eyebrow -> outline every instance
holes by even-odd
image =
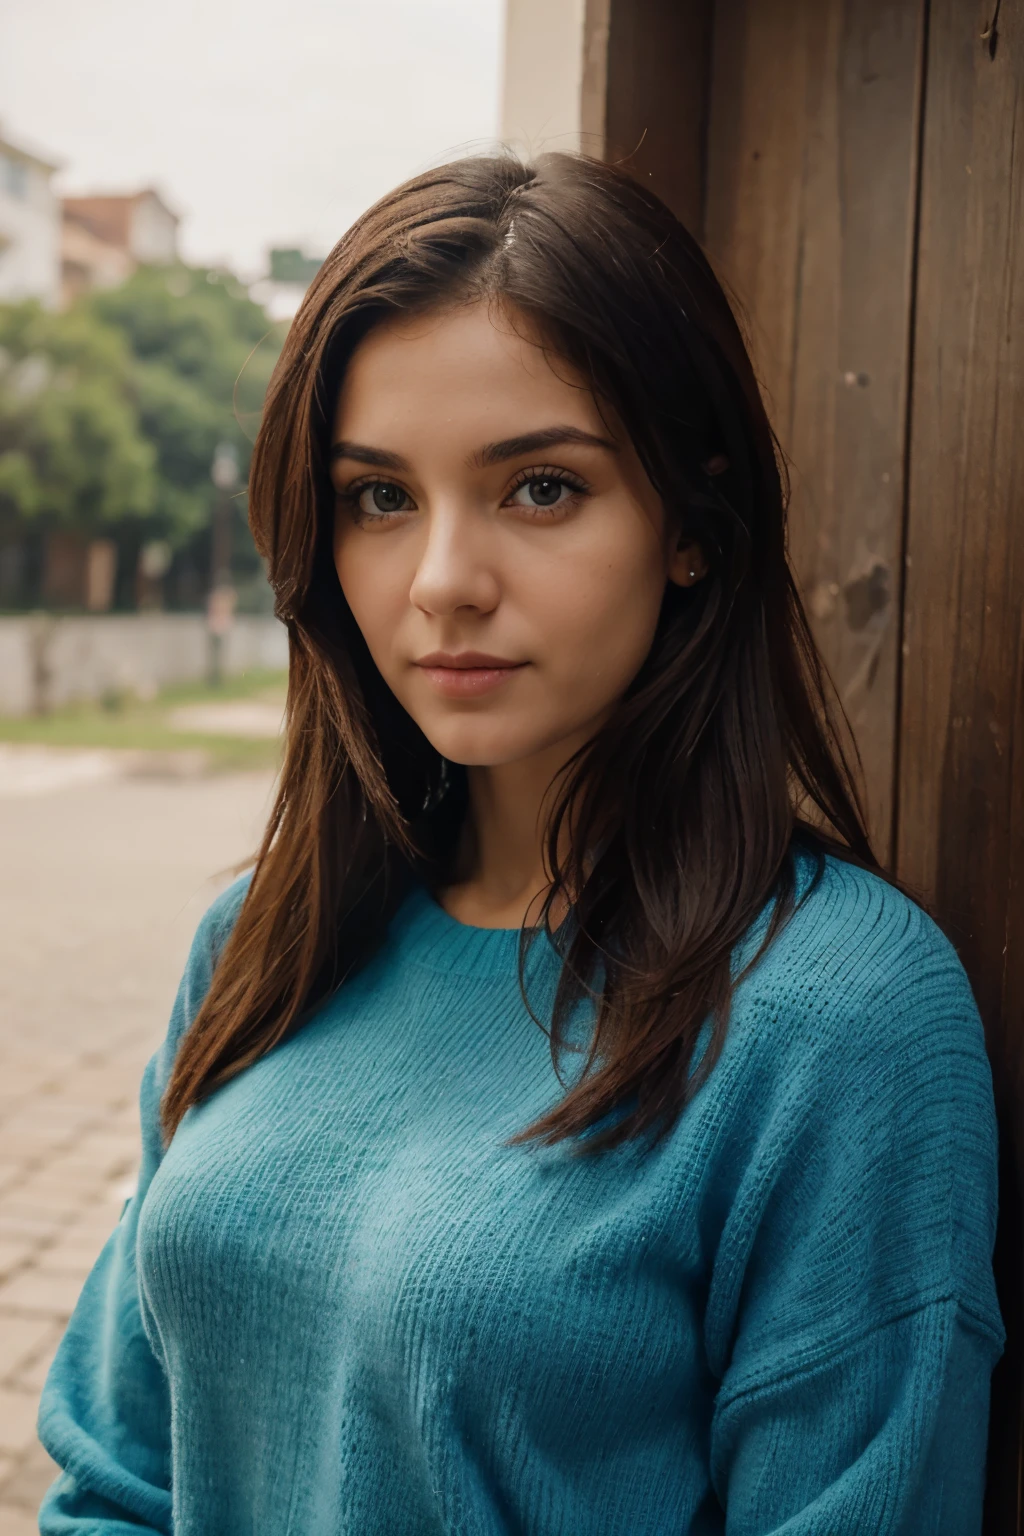
[[[619,447],[615,442],[570,425],[557,425],[488,444],[473,453],[468,460],[470,467],[479,468],[490,467],[526,454],[568,444],[596,447],[616,453]],[[331,462],[345,458],[383,469],[408,470],[409,462],[394,452],[342,439],[331,446],[330,456]]]
[[[333,444],[330,451],[330,459],[332,463],[338,459],[347,458],[383,469],[404,470],[409,468],[408,462],[399,454],[370,446],[342,440]]]
[[[489,467],[520,456],[553,447],[571,444],[596,447],[613,452],[618,452],[617,445],[611,440],[569,425],[558,425],[516,436],[486,445],[471,456],[470,463],[473,467]]]

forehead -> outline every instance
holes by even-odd
[[[606,436],[609,427],[586,383],[567,361],[552,351],[526,316],[483,301],[415,317],[399,317],[382,322],[357,346],[344,377],[335,412],[334,436],[387,446],[380,434],[420,435],[426,440],[458,438],[482,441],[549,425],[554,419]]]

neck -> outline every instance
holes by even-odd
[[[465,878],[442,893],[443,905],[457,920],[480,927],[519,927],[524,921],[535,922],[552,879],[544,858],[545,829],[560,771],[580,743],[559,742],[556,747],[517,763],[490,767],[473,766],[468,769],[469,811],[467,846],[471,855]],[[556,924],[562,914],[555,912],[551,918]]]

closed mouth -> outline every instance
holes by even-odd
[[[420,659],[414,664],[424,669],[465,670],[475,670],[484,671],[517,669],[528,664],[477,652],[466,652],[453,654],[437,652]]]

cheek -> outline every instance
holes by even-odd
[[[538,629],[546,638],[545,652],[549,674],[579,697],[582,709],[612,702],[629,685],[649,652],[661,607],[665,577],[661,553],[654,541],[639,540],[600,551],[591,549],[566,562],[552,562],[539,573],[533,589],[533,603]]]
[[[375,661],[384,671],[387,660],[387,641],[394,634],[398,621],[408,602],[408,585],[394,560],[381,559],[368,540],[335,538],[334,562],[342,592]]]

